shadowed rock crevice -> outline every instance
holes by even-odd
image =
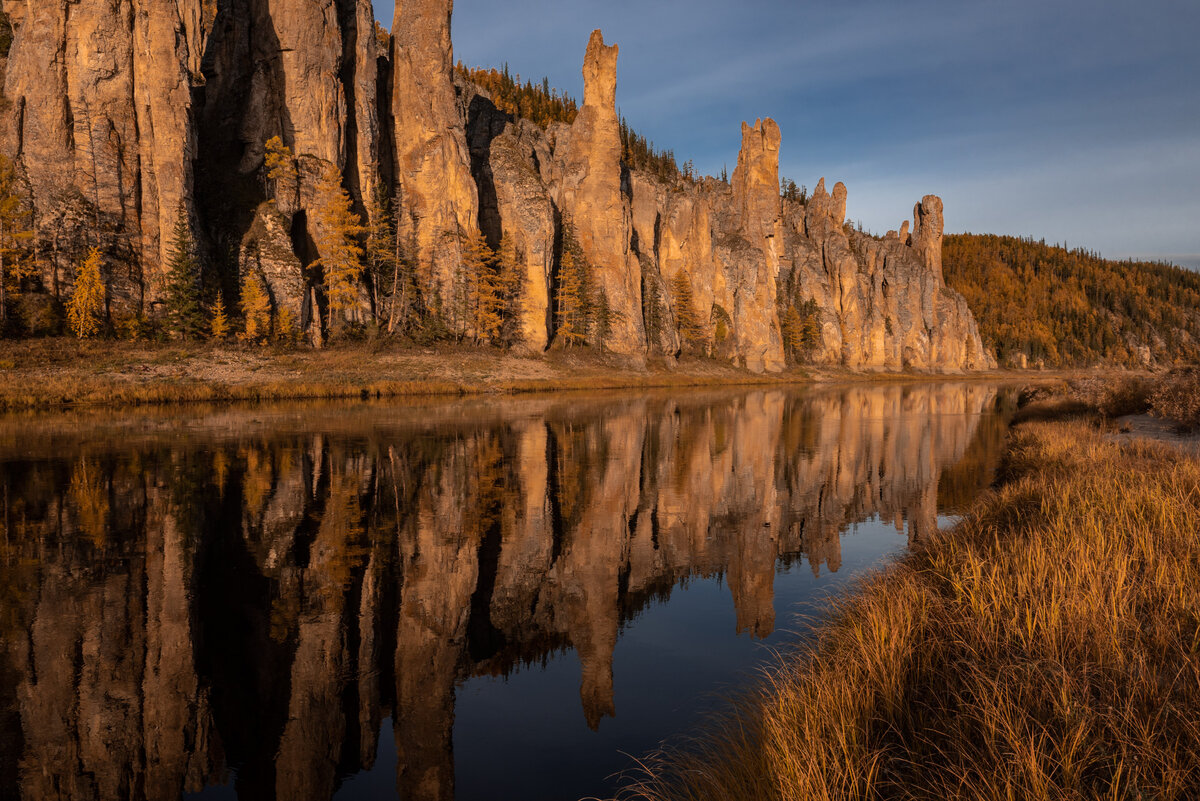
[[[504,232],[492,163],[492,145],[495,139],[503,133],[506,125],[512,121],[512,117],[496,108],[490,99],[480,93],[469,98],[466,126],[466,135],[471,157],[471,172],[477,187],[479,199],[478,226],[491,248],[497,249]]]

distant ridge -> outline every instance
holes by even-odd
[[[1108,260],[1084,249],[1069,249],[1039,241],[1008,236],[962,234],[944,238],[944,271],[946,283],[964,296],[977,319],[985,344],[994,348],[1001,365],[1085,366],[1103,364],[1139,367],[1163,366],[1200,361],[1200,274],[1164,261]]]

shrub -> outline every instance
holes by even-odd
[[[1200,428],[1200,368],[1190,367],[1173,371],[1161,381],[1150,397],[1151,410],[1157,416],[1174,422],[1184,429],[1193,430]]]
[[[1107,417],[1117,417],[1134,414],[1144,414],[1150,410],[1150,396],[1154,386],[1148,378],[1137,376],[1123,376],[1118,378],[1102,377],[1094,377],[1071,382],[1069,393],[1071,398],[1086,404]]]

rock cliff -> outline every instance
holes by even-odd
[[[160,315],[171,227],[182,207],[196,236],[206,288],[235,296],[240,278],[253,273],[267,286],[273,307],[321,341],[326,306],[318,184],[333,166],[359,214],[370,224],[388,223],[404,280],[366,272],[355,318],[395,321],[388,288],[429,319],[465,316],[459,296],[474,280],[464,271],[468,240],[479,231],[494,249],[507,239],[519,264],[521,302],[513,314],[514,339],[533,351],[562,344],[563,252],[577,249],[586,267],[588,321],[572,339],[622,354],[631,362],[700,351],[762,373],[805,362],[880,369],[969,370],[993,365],[963,299],[946,287],[941,274],[942,202],[930,195],[917,204],[911,230],[878,238],[845,227],[847,188],[820,186],[806,202],[780,196],[781,129],[770,118],[743,125],[741,150],[730,182],[642,171],[631,165],[616,108],[618,49],[595,30],[585,50],[583,104],[570,120],[539,125],[503,111],[493,97],[452,70],[451,0],[399,1],[390,35],[377,27],[369,0],[0,0],[15,35],[4,68],[4,99],[13,109],[0,127],[0,150],[14,159],[29,196],[45,269],[39,288],[61,300],[69,296],[80,251],[97,244],[106,250],[110,316]],[[265,144],[277,136],[294,156],[295,179],[268,180],[264,166]],[[390,209],[375,202],[381,191],[392,198]]]
[[[557,139],[555,195],[562,213],[568,216],[584,253],[591,263],[599,291],[604,293],[613,313],[609,345],[616,353],[639,354],[645,351],[641,309],[640,266],[630,248],[630,228],[629,207],[622,193],[622,147],[616,101],[618,46],[606,46],[601,31],[595,30],[589,40],[583,68],[585,91],[583,106],[569,131],[562,131]]]
[[[453,65],[450,28],[453,0],[400,0],[396,4],[392,33],[392,108],[395,155],[395,178],[404,212],[400,217],[402,234],[416,239],[416,252],[408,255],[429,273],[423,290],[440,294],[443,301],[449,303],[462,255],[462,238],[477,226],[477,189],[471,177],[463,124],[459,113],[450,71]]]

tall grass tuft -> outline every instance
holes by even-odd
[[[1015,430],[1002,487],[984,498],[956,529],[940,533],[836,605],[830,620],[806,648],[783,656],[764,684],[696,740],[650,759],[622,797],[642,799],[989,799],[1200,798],[1200,462],[1164,444],[1110,442],[1087,421],[1027,423]]]

